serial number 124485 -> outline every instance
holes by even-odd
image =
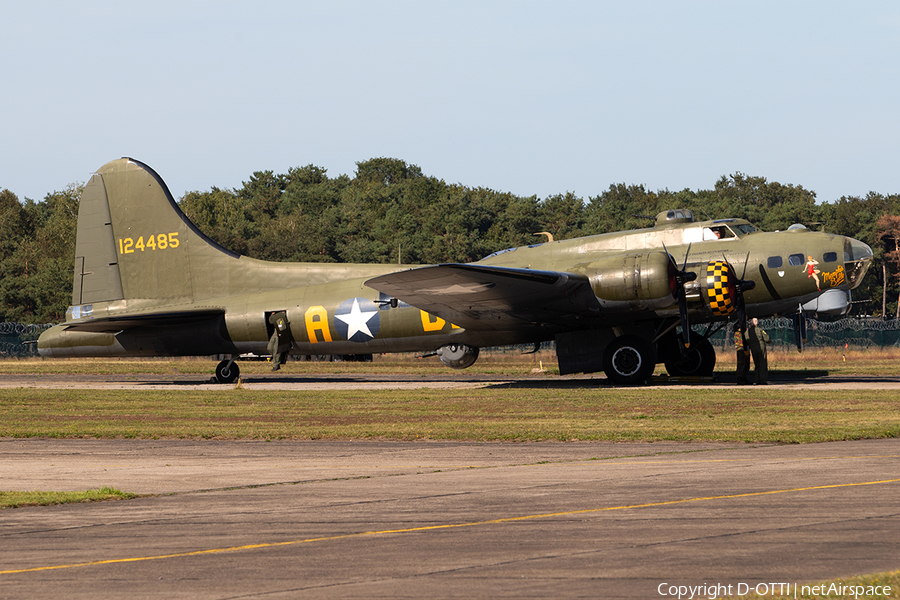
[[[119,254],[128,254],[136,251],[174,249],[179,247],[178,232],[167,233],[163,233],[155,235],[150,235],[145,238],[141,235],[136,241],[132,238],[118,238]]]

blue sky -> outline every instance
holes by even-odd
[[[569,191],[588,199],[615,183],[644,184],[650,190],[710,189],[720,176],[740,172],[815,190],[819,201],[832,202],[845,195],[900,193],[900,4],[886,1],[628,2],[355,1],[315,2],[266,1],[56,2],[3,2],[0,16],[0,187],[36,200],[71,183],[86,181],[95,169],[120,156],[133,156],[157,170],[177,199],[187,191],[238,187],[255,171],[316,164],[333,176],[355,173],[356,162],[382,156],[400,158],[445,181],[540,197]]]

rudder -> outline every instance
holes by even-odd
[[[102,176],[95,173],[85,187],[80,200],[78,214],[72,304],[75,306],[97,302],[120,300],[124,298],[107,196]]]

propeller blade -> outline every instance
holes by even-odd
[[[675,289],[673,293],[678,303],[680,321],[682,329],[682,337],[683,347],[686,349],[690,347],[690,327],[685,286],[686,283],[697,279],[697,273],[686,271],[691,246],[689,243],[685,256],[683,266],[679,269],[673,257],[668,251],[663,242],[663,247],[667,254],[670,264],[670,271],[675,280]]]
[[[746,333],[747,325],[746,302],[744,292],[751,290],[755,288],[755,281],[744,279],[749,262],[750,251],[747,252],[744,263],[741,277],[737,280],[736,271],[723,253],[723,258],[736,279],[735,285],[736,297],[736,319],[742,333],[742,335]]]
[[[682,268],[682,272],[685,272],[692,244],[693,243],[689,243],[686,252],[683,265]],[[696,278],[696,273],[695,276],[694,278]]]
[[[679,313],[681,321],[683,347],[686,349],[690,348],[690,327],[687,306],[686,294],[683,286],[682,285],[678,299],[679,307]]]
[[[795,341],[798,351],[802,352],[807,336],[807,318],[802,309],[802,304],[798,308],[798,312],[793,315],[793,323],[794,327]]]

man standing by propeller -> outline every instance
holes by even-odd
[[[758,318],[753,318],[751,324],[747,330],[747,341],[748,341],[755,368],[755,383],[758,385],[766,385],[768,376],[767,357],[767,350],[766,345],[770,344],[774,345],[767,333],[758,325]]]
[[[745,340],[745,333],[739,325],[735,327],[734,336],[734,343],[736,352],[737,364],[737,385],[747,385],[751,383],[749,379],[750,353]]]

